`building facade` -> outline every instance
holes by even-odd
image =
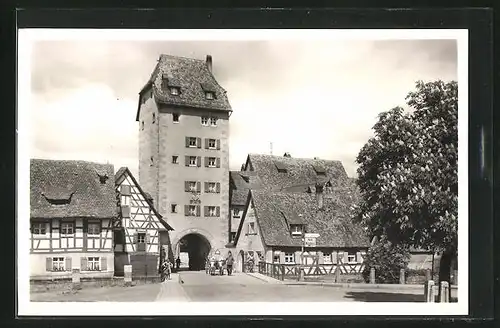
[[[30,241],[30,277],[35,280],[70,278],[73,269],[79,269],[83,278],[111,278],[114,273],[112,224],[117,216],[113,166],[82,161],[61,161],[32,159],[30,163],[30,218],[31,222]]]
[[[168,223],[175,228],[171,236],[174,255],[188,254],[190,266],[201,268],[210,249],[224,248],[229,239],[228,232],[229,186],[229,120],[231,108],[224,89],[219,85],[212,73],[212,59],[208,55],[206,61],[166,55],[161,55],[151,77],[139,94],[139,101],[136,120],[139,124],[139,181],[143,189],[152,196],[154,203],[160,214],[168,218]]]

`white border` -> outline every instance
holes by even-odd
[[[105,315],[130,316],[141,315],[314,315],[366,315],[370,316],[393,315],[468,315],[468,30],[439,29],[417,30],[282,30],[174,30],[139,30],[63,29],[20,29],[18,35],[18,78],[18,183],[18,236],[17,241],[18,259],[18,315],[56,316]],[[19,233],[29,231],[29,171],[30,129],[29,125],[31,54],[32,44],[37,41],[46,40],[160,41],[257,40],[383,40],[406,39],[456,39],[458,48],[459,119],[459,163],[458,167],[459,195],[458,250],[459,254],[458,269],[459,275],[458,302],[445,304],[437,303],[379,303],[343,302],[321,303],[316,302],[266,303],[245,303],[241,302],[223,303],[180,303],[144,303],[142,307],[135,303],[110,303],[106,302],[72,303],[37,303],[29,301],[29,255],[29,242],[28,235]]]

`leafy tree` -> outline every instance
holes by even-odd
[[[374,127],[374,135],[363,147],[355,160],[359,165],[357,183],[360,189],[362,200],[358,209],[361,220],[375,236],[385,236],[392,244],[401,244],[441,252],[439,281],[450,281],[451,263],[457,252],[458,177],[457,173],[458,149],[458,89],[456,81],[448,82],[438,81],[425,83],[420,81],[416,83],[416,90],[409,93],[406,99],[411,111],[406,112],[400,107],[381,113]]]
[[[408,248],[403,245],[396,245],[384,240],[380,240],[370,247],[365,257],[364,262],[365,266],[362,274],[364,279],[368,282],[371,268],[375,268],[375,279],[376,283],[398,283],[399,281],[400,269],[406,269],[410,259],[410,254]]]

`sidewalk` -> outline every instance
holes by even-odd
[[[285,283],[281,281],[265,275],[258,273],[253,273],[245,272],[247,275],[268,283],[275,284],[283,284]]]
[[[180,283],[180,275],[177,273],[171,273],[171,280],[167,280],[161,284],[161,288],[156,298],[155,302],[188,302],[190,301],[181,284]]]

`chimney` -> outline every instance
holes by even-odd
[[[321,209],[323,208],[323,186],[319,185],[316,185],[316,199],[318,208]]]
[[[206,58],[206,63],[209,71],[212,72],[212,57],[211,55],[207,55]]]

